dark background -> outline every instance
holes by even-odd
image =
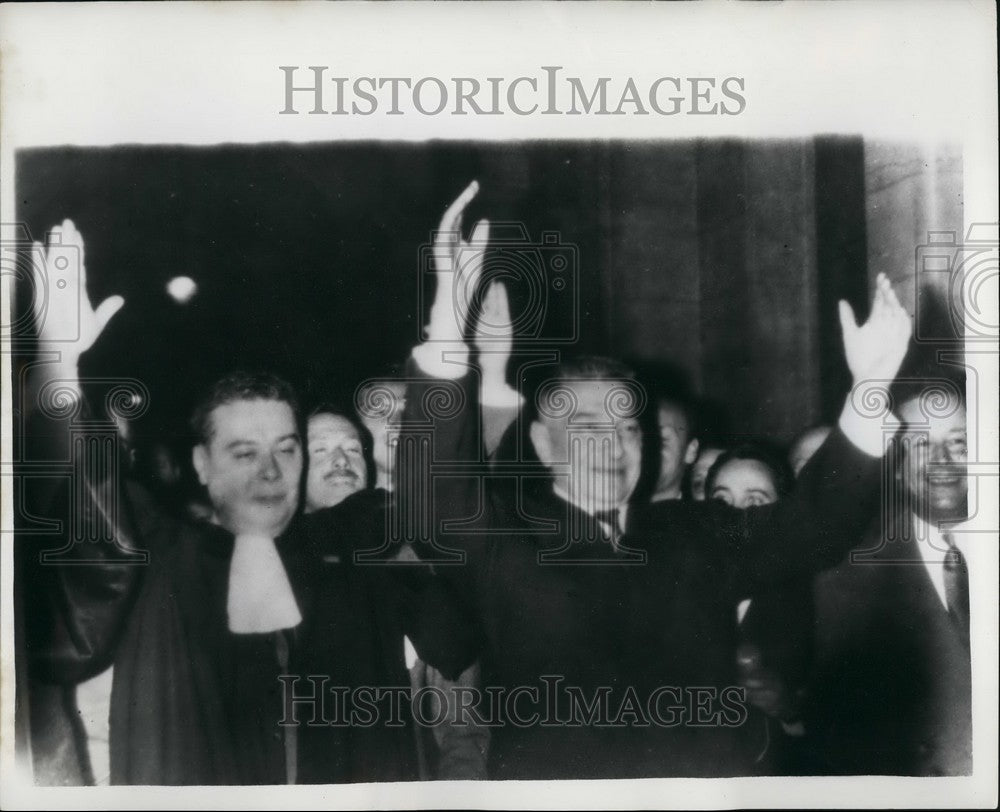
[[[733,433],[789,440],[800,428],[838,414],[848,382],[841,352],[835,300],[847,297],[864,316],[869,286],[865,145],[860,138],[817,138],[783,141],[577,142],[271,145],[265,146],[57,148],[21,151],[17,161],[18,217],[36,238],[68,216],[84,236],[91,301],[119,292],[127,302],[86,359],[85,375],[140,377],[152,391],[151,422],[177,432],[201,387],[231,367],[271,369],[289,378],[310,399],[353,390],[354,384],[387,364],[405,359],[424,325],[433,288],[420,256],[446,205],[475,177],[483,188],[465,219],[466,232],[478,217],[521,223],[528,239],[510,238],[505,257],[493,260],[512,288],[515,316],[533,301],[542,321],[527,319],[523,331],[556,340],[555,348],[620,355],[678,377],[710,402]],[[165,282],[178,274],[193,277],[200,291],[187,306],[176,305],[165,293]],[[550,261],[557,253],[576,259],[567,284],[557,292]]]

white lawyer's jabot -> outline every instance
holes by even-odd
[[[263,536],[239,535],[236,539],[230,567],[227,607],[229,631],[239,634],[266,633],[297,626],[302,620],[289,580],[273,539]]]

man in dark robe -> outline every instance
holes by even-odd
[[[361,728],[321,724],[324,735],[299,741],[295,700],[302,698],[302,676],[324,676],[329,686],[405,687],[399,590],[385,569],[353,567],[353,549],[376,543],[344,533],[345,517],[329,509],[296,519],[303,457],[296,403],[289,386],[272,376],[235,374],[218,381],[196,411],[192,426],[199,439],[192,461],[214,509],[213,523],[192,523],[167,514],[143,488],[120,474],[106,444],[85,442],[73,447],[73,493],[64,503],[66,543],[55,559],[22,554],[26,645],[33,681],[70,687],[114,667],[110,717],[111,782],[129,784],[239,784],[395,780],[415,777],[411,730],[387,724],[388,709],[380,709],[377,724]],[[58,443],[71,436],[72,422],[107,432],[107,419],[82,399],[77,370],[78,355],[93,343],[116,306],[84,309],[80,342],[58,347],[60,364],[39,365],[29,387],[41,406],[32,434]],[[44,399],[56,381],[74,408],[57,415]],[[82,244],[70,222],[62,227],[63,245]],[[40,348],[47,350],[45,323],[59,322],[51,311],[40,326]]]

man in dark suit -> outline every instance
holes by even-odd
[[[900,506],[874,518],[859,545],[839,566],[820,575],[816,582],[816,651],[807,727],[816,772],[838,774],[967,775],[972,773],[968,571],[975,566],[977,538],[967,530],[966,410],[957,385],[905,398],[898,411],[905,426],[896,441],[899,462]]]
[[[806,472],[795,497],[784,503],[741,512],[719,503],[662,502],[647,507],[627,504],[640,474],[642,393],[621,364],[593,358],[558,366],[529,401],[530,440],[542,466],[515,489],[483,465],[474,386],[466,372],[464,316],[481,271],[488,224],[478,223],[468,243],[460,235],[461,213],[479,188],[474,182],[445,213],[434,247],[438,288],[425,343],[415,349],[398,465],[400,515],[410,519],[439,576],[429,592],[416,642],[424,657],[448,675],[481,656],[486,687],[494,691],[497,716],[491,756],[491,778],[566,778],[733,775],[745,771],[740,725],[747,715],[740,702],[734,654],[737,643],[735,604],[760,588],[785,581],[838,560],[877,503],[882,426],[846,408],[839,426]],[[841,309],[845,349],[856,384],[894,377],[906,348],[911,324],[885,279],[880,277],[870,320],[859,328],[846,304]]]

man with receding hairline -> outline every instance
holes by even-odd
[[[430,663],[450,675],[481,656],[485,685],[521,702],[506,705],[492,741],[491,778],[550,779],[731,775],[746,773],[746,755],[736,720],[708,700],[724,701],[727,686],[737,685],[735,603],[761,588],[810,573],[838,558],[875,505],[882,449],[882,421],[868,421],[845,405],[840,425],[804,473],[798,495],[780,504],[740,512],[722,504],[668,500],[648,506],[629,504],[642,460],[639,418],[643,397],[626,370],[606,360],[586,358],[557,365],[529,400],[530,440],[542,466],[515,489],[501,483],[502,475],[474,465],[484,461],[474,384],[466,369],[464,312],[478,280],[488,224],[480,221],[467,243],[460,233],[462,212],[479,188],[473,182],[444,214],[433,251],[438,284],[425,342],[414,349],[398,467],[400,516],[414,516],[427,555],[441,561],[416,641]],[[895,377],[912,327],[886,278],[879,277],[870,320],[859,327],[846,303],[840,307],[845,350],[856,385]],[[707,690],[706,703],[672,724],[644,723],[638,711],[674,688],[686,696]],[[597,715],[566,719],[566,697],[577,697]],[[442,409],[434,393],[449,387],[456,409]],[[612,703],[611,718],[602,717],[601,695]],[[542,681],[564,699],[561,706],[550,697]],[[533,691],[544,694],[534,705],[528,703]]]

